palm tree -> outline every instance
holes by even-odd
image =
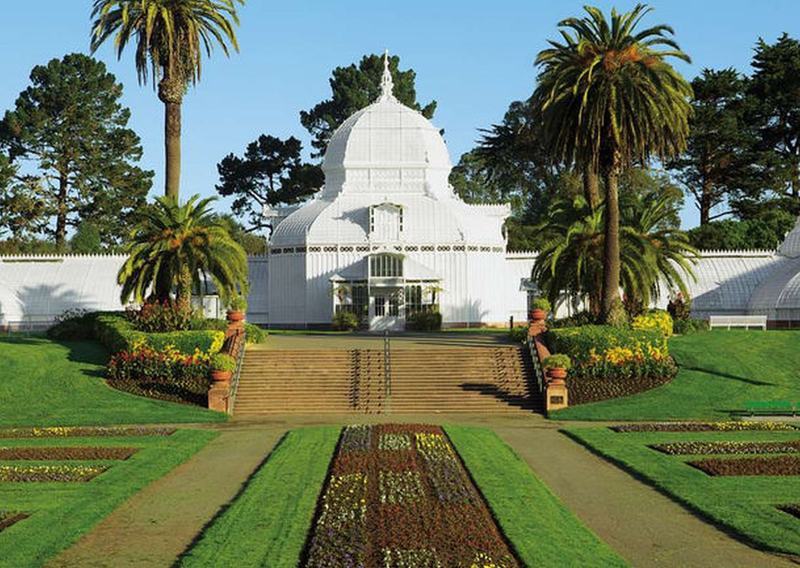
[[[122,287],[121,300],[123,304],[132,299],[141,303],[148,297],[164,300],[169,299],[174,290],[178,301],[187,302],[191,299],[192,288],[202,286],[206,277],[210,277],[225,302],[247,291],[248,263],[245,251],[231,236],[209,206],[215,198],[201,199],[195,195],[182,205],[170,196],[163,196],[141,213],[141,219],[132,233],[128,251],[129,255],[118,274],[118,282]]]
[[[603,257],[602,314],[605,321],[613,321],[621,308],[619,293],[621,269],[620,222],[618,184],[621,171],[633,163],[645,163],[651,158],[665,159],[680,153],[686,144],[692,88],[667,61],[670,57],[689,62],[689,58],[670,37],[675,32],[667,25],[658,25],[637,32],[637,25],[651,9],[639,3],[631,12],[622,14],[612,10],[610,23],[599,9],[585,6],[588,16],[563,20],[559,25],[563,42],[550,41],[551,47],[539,53],[536,62],[542,68],[534,98],[542,114],[544,135],[550,148],[558,159],[598,172],[603,179],[605,188],[605,233]]]
[[[91,48],[93,54],[109,37],[114,36],[114,49],[119,59],[130,41],[136,42],[135,63],[140,83],[146,84],[152,75],[153,86],[157,85],[159,99],[165,104],[165,135],[166,169],[165,194],[177,200],[179,195],[181,159],[181,105],[189,84],[195,84],[201,77],[203,53],[209,57],[217,44],[228,57],[230,46],[238,52],[238,42],[233,27],[239,23],[236,4],[244,5],[244,0],[94,0]]]
[[[548,212],[547,220],[538,227],[544,241],[531,275],[542,294],[555,305],[568,301],[574,304],[586,299],[591,314],[596,317],[601,315],[602,302],[600,284],[603,278],[602,254],[605,247],[605,206],[591,207],[582,196],[573,200],[563,199],[555,201]],[[620,239],[620,270],[621,286],[626,296],[635,304],[648,305],[663,292],[664,287],[670,290],[677,289],[687,295],[686,277],[694,278],[692,267],[697,252],[689,243],[685,233],[677,229],[669,222],[672,215],[673,198],[666,193],[644,198],[637,196],[626,199],[622,208]]]

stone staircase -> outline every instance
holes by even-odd
[[[531,396],[532,367],[528,356],[523,349],[511,346],[489,347],[398,349],[391,351],[391,395],[387,396],[383,350],[253,350],[246,353],[235,405],[235,415],[286,413],[426,413],[449,412],[500,413],[541,412],[541,396]]]

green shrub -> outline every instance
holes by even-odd
[[[669,301],[667,308],[668,313],[672,316],[673,320],[690,320],[692,303],[691,299],[684,297],[682,293],[679,293]]]
[[[75,309],[66,311],[56,319],[56,324],[47,330],[47,337],[54,340],[63,341],[73,341],[90,339],[94,339],[94,324],[97,316],[97,312],[87,312],[84,310]]]
[[[598,324],[596,319],[589,311],[582,311],[567,317],[554,320],[549,327],[556,328],[577,327]]]
[[[198,318],[199,314],[188,302],[173,300],[149,301],[143,304],[140,309],[132,308],[126,309],[126,316],[137,331],[156,333],[191,330],[192,322]]]
[[[132,352],[137,345],[144,344],[154,349],[163,351],[169,345],[174,346],[181,354],[192,355],[197,350],[203,353],[213,354],[220,350],[224,341],[225,332],[216,330],[193,330],[162,333],[147,333],[135,330],[131,322],[122,315],[111,313],[98,314],[95,320],[95,337],[113,353],[124,351]]]
[[[340,331],[352,331],[357,329],[360,325],[359,318],[353,312],[345,310],[339,310],[334,316],[332,322],[334,329]]]
[[[231,299],[228,303],[228,310],[236,312],[245,312],[247,309],[247,300],[243,297],[237,294],[231,298]]]
[[[230,355],[222,353],[217,353],[211,357],[211,369],[213,370],[229,372],[235,372],[237,364],[235,359]]]
[[[201,318],[192,322],[192,330],[215,330],[225,332],[229,325],[227,320],[217,319],[210,319]],[[268,336],[268,332],[254,324],[245,322],[246,339],[248,344],[257,344],[265,342]]]
[[[550,312],[552,308],[551,303],[545,298],[540,297],[534,299],[531,303],[531,309],[534,310],[538,309],[543,311]]]
[[[569,356],[562,354],[555,354],[547,357],[543,360],[542,364],[545,369],[564,368],[562,369],[569,370],[572,366],[572,362]]]
[[[419,311],[409,315],[406,322],[407,329],[418,331],[437,331],[442,329],[442,315],[437,311]]]
[[[527,342],[528,336],[528,331],[529,331],[527,326],[516,326],[509,329],[509,336],[510,340],[516,343],[523,343]]]
[[[669,313],[663,310],[651,310],[646,313],[638,316],[633,319],[631,326],[634,330],[653,330],[658,331],[666,338],[670,337],[673,332],[673,320]]]
[[[709,330],[709,325],[707,320],[697,319],[677,319],[673,321],[673,331],[675,334],[688,335],[703,332]]]
[[[249,323],[245,322],[246,339],[247,343],[252,344],[258,344],[263,343],[267,340],[268,336],[268,332],[265,330],[254,324]]]

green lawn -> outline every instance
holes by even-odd
[[[213,422],[226,420],[226,415],[198,407],[148,399],[121,392],[107,386],[102,377],[108,355],[104,348],[95,342],[56,342],[37,337],[10,336],[0,339],[0,427],[22,426],[78,425]]]
[[[127,499],[153,481],[163,476],[190,457],[217,435],[213,432],[194,430],[179,430],[170,436],[74,438],[0,439],[1,446],[120,446],[142,448],[128,460],[113,462],[58,462],[69,465],[99,463],[112,467],[91,481],[76,483],[22,483],[0,482],[0,509],[30,514],[30,517],[0,532],[0,566],[14,568],[40,566],[76,541]],[[42,465],[57,462],[1,462],[0,465]]]
[[[745,402],[752,400],[800,400],[800,331],[730,331],[716,330],[710,332],[673,338],[670,342],[671,353],[681,369],[673,381],[653,390],[628,397],[572,407],[555,413],[551,416],[560,420],[650,420],[717,419],[729,417],[730,412],[744,409]]]
[[[684,463],[698,456],[670,456],[649,448],[648,444],[668,442],[699,441],[755,441],[800,439],[800,432],[633,433],[618,434],[607,428],[570,428],[566,432],[572,437],[665,493],[756,547],[768,550],[800,555],[800,520],[776,508],[776,506],[800,502],[800,485],[795,477],[744,476],[716,477],[710,476]]]
[[[220,513],[200,537],[196,544],[182,557],[181,566],[220,566],[290,568],[297,566],[311,525],[316,505],[340,431],[339,427],[319,427],[290,431],[249,481],[234,501]]]
[[[505,535],[513,545],[521,560],[528,566],[626,566],[625,562],[569,511],[532,472],[527,465],[493,432],[483,428],[447,426],[446,431],[487,501]]]

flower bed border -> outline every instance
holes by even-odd
[[[176,428],[134,426],[130,427],[74,427],[70,426],[62,427],[55,427],[0,429],[0,439],[26,439],[49,438],[82,437],[134,437],[157,436],[170,436],[178,429]]]
[[[569,390],[569,400],[571,406],[629,396],[654,389],[670,382],[675,377],[674,376],[635,378],[619,377],[600,379],[587,379],[568,376],[567,381],[567,386]]]
[[[711,455],[744,454],[773,454],[800,453],[800,440],[793,440],[789,441],[765,441],[761,442],[747,441],[695,441],[653,444],[648,447],[668,455]]]
[[[756,457],[717,459],[706,459],[687,462],[691,466],[711,476],[725,477],[730,476],[796,476],[800,475],[800,456],[773,456],[771,457]]]
[[[798,427],[791,424],[780,422],[732,421],[723,421],[721,422],[657,422],[637,423],[609,426],[609,429],[617,433],[647,433],[670,432],[726,432],[749,431],[797,431]]]
[[[123,461],[128,459],[137,452],[140,448],[126,447],[92,447],[84,446],[68,447],[15,446],[11,447],[0,447],[0,460],[17,461],[69,461],[74,460],[89,461],[104,460]]]
[[[52,482],[57,483],[88,482],[108,470],[109,466],[96,466],[52,465],[54,466],[0,466],[0,482],[7,483],[45,483]]]

